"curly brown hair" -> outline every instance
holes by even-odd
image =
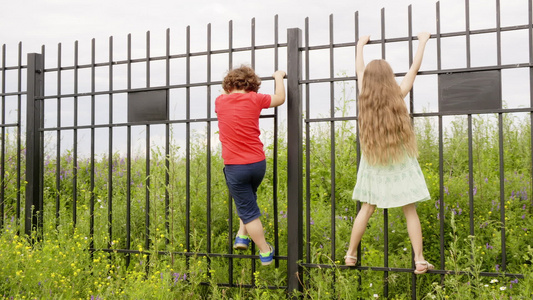
[[[247,92],[257,92],[261,84],[261,79],[256,74],[254,70],[251,67],[244,65],[239,66],[241,67],[230,70],[225,77],[222,84],[223,89],[228,93],[234,90],[243,90]]]

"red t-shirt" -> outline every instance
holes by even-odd
[[[232,164],[248,164],[258,162],[265,159],[265,155],[263,149],[263,145],[260,139],[259,118],[262,109],[269,108],[271,101],[271,96],[267,94],[259,94],[252,91],[247,93],[236,93],[225,95],[220,95],[215,102],[215,109],[218,119],[219,135],[222,146],[222,157],[225,165]]]

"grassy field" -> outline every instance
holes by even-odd
[[[91,189],[91,162],[84,158],[77,161],[76,204],[73,198],[74,161],[72,152],[65,151],[56,162],[56,153],[45,153],[44,226],[42,241],[31,244],[32,237],[21,236],[22,226],[15,221],[16,177],[16,150],[13,137],[7,136],[4,228],[0,238],[0,294],[5,299],[192,299],[276,299],[288,297],[285,290],[267,288],[273,286],[287,286],[286,262],[281,260],[278,266],[260,267],[257,262],[254,274],[251,259],[233,259],[233,274],[228,274],[228,258],[187,257],[177,254],[155,254],[161,252],[229,253],[228,234],[237,232],[238,220],[235,214],[229,215],[229,206],[219,149],[207,149],[205,132],[196,132],[190,144],[190,174],[186,173],[185,150],[174,145],[170,151],[168,172],[169,184],[165,184],[166,165],[164,150],[153,146],[150,161],[150,176],[146,177],[146,161],[142,155],[131,159],[131,182],[127,181],[127,159],[117,154],[97,156],[94,165],[94,189]],[[417,205],[423,228],[426,258],[438,268],[464,272],[459,275],[425,275],[416,277],[418,299],[531,299],[533,292],[531,125],[528,114],[507,114],[502,116],[504,173],[500,174],[498,115],[473,116],[472,151],[472,181],[473,207],[469,207],[469,168],[467,118],[463,117],[450,118],[443,139],[443,191],[444,215],[440,216],[439,144],[435,118],[420,118],[415,120],[420,154],[418,158],[433,199]],[[304,253],[304,261],[325,264],[342,264],[357,204],[350,198],[356,179],[356,122],[336,122],[332,143],[329,124],[312,123],[309,148],[310,170],[310,224],[310,253]],[[304,270],[302,295],[308,298],[369,299],[383,298],[383,273],[367,270],[362,271],[333,268]],[[273,145],[266,145],[268,171],[258,193],[267,240],[279,239],[279,254],[287,254],[286,142],[283,131],[279,136],[277,210],[273,207]],[[401,209],[389,209],[389,267],[411,268],[411,249]],[[383,210],[377,210],[362,241],[362,266],[383,266]],[[390,299],[410,299],[411,274],[389,272],[388,286]],[[128,193],[131,199],[131,234],[130,249],[139,251],[128,256],[118,250],[127,247],[126,212]],[[440,265],[440,222],[443,217],[445,266]],[[331,156],[332,144],[335,144],[335,190],[332,191]],[[506,238],[506,269],[502,265],[502,227]],[[481,277],[480,272],[498,272],[498,277]],[[166,220],[165,199],[167,191],[169,196],[168,224]],[[211,206],[210,224],[206,223],[208,198]],[[186,218],[190,220],[189,245],[186,238]],[[149,207],[149,233],[145,227],[147,203]],[[524,278],[505,277],[505,273],[524,274]],[[472,208],[474,235],[470,234],[470,212]],[[99,249],[111,248],[118,251],[89,251],[90,246]],[[217,286],[231,280],[237,287]],[[76,227],[71,213],[76,205]],[[213,172],[207,177],[208,158]],[[112,184],[112,199],[108,194],[108,184]],[[109,207],[112,212],[112,223],[108,222]],[[505,223],[501,222],[502,208],[505,214]],[[207,237],[208,225],[211,233],[210,244]],[[254,285],[253,290],[238,285]],[[61,171],[56,178],[57,163]],[[332,193],[336,203],[332,210]],[[234,228],[228,228],[231,217]],[[94,219],[94,232],[89,228]],[[265,132],[268,140],[272,132]],[[109,237],[109,223],[113,233]]]

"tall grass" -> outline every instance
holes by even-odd
[[[128,159],[116,153],[97,156],[94,166],[94,187],[91,191],[91,163],[84,157],[74,161],[72,152],[62,153],[58,162],[55,153],[45,152],[44,173],[44,225],[41,242],[31,243],[32,238],[19,235],[24,230],[15,219],[16,178],[15,149],[12,136],[6,136],[5,201],[4,227],[0,239],[0,294],[5,298],[127,299],[226,298],[241,299],[254,298],[275,299],[287,297],[285,291],[268,287],[286,285],[286,262],[281,260],[278,267],[262,267],[248,259],[232,259],[233,274],[228,274],[229,258],[193,256],[188,258],[171,252],[228,253],[231,246],[229,239],[237,230],[238,220],[235,213],[229,214],[229,200],[222,171],[223,164],[219,149],[207,149],[205,133],[197,132],[192,139],[188,167],[184,149],[173,145],[167,158],[164,149],[153,147],[150,154],[150,174],[147,178],[145,156],[132,157],[130,164],[131,181],[127,183]],[[485,299],[525,299],[532,296],[533,276],[532,228],[531,127],[529,116],[506,114],[502,118],[503,171],[500,175],[500,140],[497,115],[478,115],[472,117],[472,172],[473,182],[469,183],[468,122],[466,117],[449,118],[443,137],[443,194],[444,216],[440,216],[439,139],[435,118],[417,118],[415,124],[420,154],[419,159],[432,199],[417,205],[423,231],[425,257],[438,268],[456,271],[459,275],[432,275],[416,276],[418,298],[439,299],[481,297]],[[313,123],[309,134],[310,172],[309,185],[310,233],[310,252],[303,255],[313,263],[340,265],[348,244],[356,206],[351,197],[356,178],[357,162],[355,121],[341,121],[334,125]],[[302,276],[303,296],[314,299],[327,297],[347,299],[356,295],[363,299],[383,297],[383,273],[367,270],[361,271],[334,268],[306,270]],[[279,254],[287,255],[286,146],[285,134],[281,132],[278,139],[277,212],[273,207],[273,144],[267,145],[267,174],[258,192],[267,241],[275,241],[275,214],[278,221]],[[411,249],[401,209],[389,209],[389,267],[411,268]],[[362,266],[384,266],[383,210],[377,210],[362,240]],[[391,299],[410,299],[411,274],[390,272],[387,283]],[[126,210],[129,192],[131,202],[131,239],[129,245],[126,230]],[[444,265],[440,264],[440,223],[444,226]],[[506,243],[506,268],[502,267],[502,232],[504,228]],[[350,99],[340,99],[339,110],[343,114]],[[482,277],[479,272],[499,272],[499,277]],[[506,273],[524,274],[524,279],[502,276]],[[90,227],[92,202],[94,206],[94,233]],[[211,204],[210,224],[206,223],[208,199]],[[231,276],[236,287],[218,286],[229,281]],[[129,254],[119,251],[127,248],[138,251]],[[473,207],[469,207],[469,192],[473,195]],[[208,158],[211,163],[210,179],[207,173]],[[469,212],[475,217],[470,229]],[[186,236],[187,217],[191,234]],[[76,225],[72,224],[76,206]],[[209,227],[211,233],[209,246],[207,235]],[[504,223],[500,217],[503,209],[505,213]],[[332,160],[336,171],[332,177]],[[77,166],[77,176],[74,182],[74,170]],[[107,222],[111,210],[112,222]],[[109,253],[97,249],[112,249]],[[147,232],[147,203],[149,224]],[[268,140],[272,132],[265,132]],[[60,170],[56,177],[57,163]]]

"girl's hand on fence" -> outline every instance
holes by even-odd
[[[276,76],[283,78],[286,76],[286,72],[285,71],[277,70],[277,72],[276,70],[272,76],[274,78],[278,77]]]
[[[419,32],[417,36],[420,42],[426,42],[428,41],[430,37],[430,33],[428,32]]]
[[[369,41],[370,40],[370,36],[368,35],[366,36],[362,36],[360,37],[358,42],[357,44],[358,46],[362,46],[366,45]]]

